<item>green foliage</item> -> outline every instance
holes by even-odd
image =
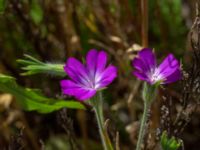
[[[181,0],[167,1],[169,0],[161,0],[159,1],[151,1],[149,4],[149,27],[151,38],[150,37],[150,42],[153,46],[153,47],[157,49],[172,50],[177,54],[181,54],[185,48],[185,44],[183,44],[185,41],[186,34],[187,29],[185,25],[183,25],[184,20],[183,19],[181,12],[182,5],[181,4]],[[152,37],[154,37],[152,41],[151,40]]]
[[[0,0],[0,13],[1,15],[4,11],[6,6],[6,0]]]
[[[31,4],[30,15],[33,21],[36,25],[39,25],[43,19],[43,11],[40,5],[39,6],[39,2],[37,0],[33,0]]]
[[[170,138],[167,136],[167,132],[165,130],[162,134],[161,138],[161,142],[162,150],[177,150],[181,145],[182,141],[180,139],[176,140],[175,137]]]
[[[25,67],[23,67],[21,68],[27,72],[22,73],[22,75],[32,75],[40,73],[50,74],[51,75],[63,77],[67,75],[66,74],[64,71],[63,66],[65,65],[61,64],[58,64],[44,63],[29,55],[25,55],[25,58],[27,59],[20,59],[16,61]]]
[[[80,103],[76,101],[70,101],[60,100],[48,98],[43,95],[38,91],[31,89],[24,88],[18,85],[13,77],[1,74],[0,75],[0,91],[4,92],[9,93],[15,96],[17,101],[24,110],[31,111],[36,111],[40,113],[50,113],[50,112],[58,110],[62,108],[83,109],[84,109],[84,106]]]

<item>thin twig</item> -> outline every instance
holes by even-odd
[[[142,46],[144,47],[148,47],[148,0],[141,0],[141,7],[142,21],[141,25],[142,25],[141,33],[142,39]]]
[[[116,150],[120,150],[119,141],[119,132],[117,132],[116,135]]]

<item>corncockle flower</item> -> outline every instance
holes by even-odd
[[[145,125],[147,121],[148,115],[148,111],[150,108],[151,104],[155,98],[157,92],[157,88],[159,84],[166,84],[174,82],[181,79],[181,73],[180,64],[176,58],[171,54],[168,55],[158,67],[157,65],[155,55],[151,49],[149,48],[144,48],[139,52],[138,57],[137,57],[133,60],[132,64],[135,69],[133,72],[134,75],[141,80],[147,81],[149,84],[144,83],[143,91],[142,94],[144,102],[144,109],[143,114],[141,120],[140,127],[137,144],[136,146],[136,150],[141,150],[141,145],[143,141],[145,133]]]
[[[98,51],[94,49],[92,49],[87,53],[86,60],[86,64],[83,64],[75,58],[71,57],[68,59],[64,67],[64,69],[67,74],[71,79],[67,80],[63,80],[60,82],[63,94],[74,96],[79,100],[83,101],[88,99],[94,96],[98,90],[102,89],[108,85],[116,78],[117,74],[117,68],[112,65],[108,65],[106,68],[107,60],[107,56],[106,52],[102,51]]]
[[[159,82],[161,84],[166,84],[174,82],[181,79],[181,75],[180,64],[177,59],[172,55],[174,54],[169,54],[158,67],[157,65],[155,55],[151,49],[149,48],[144,48],[139,52],[138,57],[137,57],[133,60],[132,64],[135,69],[133,72],[134,75],[141,80],[147,81],[148,83],[152,85]]]

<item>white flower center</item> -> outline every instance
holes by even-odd
[[[96,73],[92,72],[90,72],[88,76],[89,77],[83,78],[82,77],[82,81],[83,85],[89,89],[93,89],[97,90],[99,88],[101,79],[101,75],[97,72]]]
[[[155,83],[159,81],[163,80],[163,78],[162,74],[161,74],[159,69],[157,68],[153,69],[152,69],[149,75],[149,78],[151,83]]]

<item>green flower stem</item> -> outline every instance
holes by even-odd
[[[150,85],[146,83],[144,83],[144,85],[142,93],[144,104],[144,109],[141,121],[139,133],[138,139],[136,147],[136,150],[141,150],[141,145],[143,142],[144,137],[145,133],[145,129],[148,115],[148,111],[150,107],[152,102],[155,98],[157,90],[157,88],[159,84],[160,83],[158,83],[154,85]]]
[[[104,126],[103,108],[103,102],[102,93],[100,92],[99,91],[95,97],[90,100],[92,101],[90,101],[94,108],[95,114],[97,120],[98,128],[99,126],[99,131],[101,138],[102,143],[104,148],[104,150],[113,150],[113,148],[109,137]]]
[[[144,111],[142,117],[140,126],[139,135],[137,143],[136,150],[140,150],[141,148],[141,144],[142,144],[145,132],[145,126],[147,121],[148,111],[149,107],[147,103],[144,103]]]

